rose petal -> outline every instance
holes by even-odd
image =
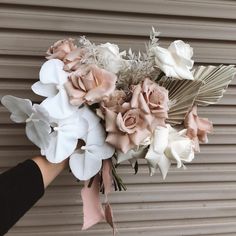
[[[90,102],[94,103],[100,101],[101,101],[101,97],[108,96],[115,90],[115,84],[117,79],[116,75],[103,69],[101,69],[96,66],[91,66],[92,73],[94,77],[94,79],[98,81],[99,83],[100,84],[96,87],[88,91],[89,92],[85,95],[85,99]]]
[[[134,144],[131,143],[129,139],[128,135],[124,134],[123,136],[123,134],[115,133],[108,133],[108,135],[106,139],[106,143],[107,142],[114,146],[118,149],[119,149],[123,152],[125,153],[130,149],[134,147]]]
[[[116,122],[113,122],[116,120],[117,116],[118,115],[114,112],[108,109],[105,109],[105,114],[106,130],[108,132],[115,132],[117,131]]]
[[[64,86],[66,90],[69,97],[70,104],[74,106],[81,106],[85,101],[84,97],[86,93],[81,90],[79,90],[75,88],[74,87],[71,82],[72,81],[69,81],[65,83]]]
[[[149,130],[145,129],[141,130],[142,129],[137,129],[135,133],[131,134],[130,133],[130,137],[129,135],[130,139],[133,143],[133,144],[138,145],[151,134]]]

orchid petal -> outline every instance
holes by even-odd
[[[89,145],[103,145],[105,141],[106,135],[105,131],[103,127],[99,122],[96,127],[89,131],[88,132],[86,140],[86,144]]]
[[[32,112],[32,102],[28,99],[24,99],[16,97],[9,95],[7,95],[3,97],[1,101],[4,106],[12,113],[10,117],[12,121],[13,121],[17,123],[21,123],[25,122]]]
[[[26,127],[26,134],[29,140],[30,140],[37,146],[41,149],[44,150],[49,146],[49,140],[50,142],[49,135],[49,134],[51,130],[49,123],[47,123],[41,120],[35,122],[33,121],[27,122]]]
[[[52,163],[60,163],[72,154],[76,148],[78,140],[73,137],[68,133],[65,133],[59,130],[57,131],[55,131],[50,134],[50,143],[48,147],[45,151],[46,156],[47,160],[51,162]]]
[[[33,108],[33,114],[31,116],[32,119],[36,119],[41,120],[48,123],[50,122],[50,119],[49,114],[45,108],[38,104],[34,104],[32,108]]]
[[[89,108],[87,107],[89,106],[84,105],[83,107],[79,109],[79,113],[81,114],[78,114],[88,121],[89,126],[89,130],[93,129],[100,121],[100,118]]]
[[[106,159],[111,158],[115,151],[115,148],[109,144],[105,142],[104,143],[104,144],[99,146],[97,145],[90,145],[87,147],[88,151],[92,153],[98,157],[96,158],[102,159]]]
[[[64,88],[61,88],[59,92],[56,96],[45,99],[41,104],[48,112],[51,117],[57,119],[63,119],[68,117],[74,113],[78,108],[70,104],[69,101],[67,94]]]
[[[90,152],[86,150],[83,152],[82,150],[78,150],[72,154],[69,161],[70,168],[75,177],[81,180],[87,180],[89,179],[98,173],[101,168],[102,164],[102,163],[101,159],[97,158],[96,154],[90,153]]]
[[[55,123],[58,125],[53,128],[54,130],[50,135],[50,142],[49,146],[45,151],[46,156],[49,161],[54,163],[58,163],[62,161],[68,157],[73,153],[76,148],[78,141],[78,139],[82,139],[85,135],[87,131],[88,126],[86,121],[82,118],[78,116],[78,112],[76,112],[76,113],[69,117],[69,118],[61,120],[55,120]]]
[[[35,94],[46,97],[51,97],[55,96],[58,92],[57,88],[56,88],[55,84],[44,84],[40,81],[38,81],[32,85],[31,88]]]
[[[63,85],[68,79],[68,73],[63,70],[64,64],[61,60],[57,59],[53,59],[46,61],[42,66],[39,74],[40,80],[43,84],[52,84]]]

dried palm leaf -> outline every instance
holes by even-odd
[[[203,82],[203,84],[200,89],[197,98],[196,96],[195,104],[202,106],[206,106],[208,105],[217,103],[219,100],[223,95],[226,90],[226,89],[236,73],[236,68],[232,65],[227,66],[221,65],[219,66],[200,66],[196,68],[193,72],[194,80]]]
[[[162,77],[160,81],[158,83],[169,91],[170,107],[168,112],[168,116],[167,123],[173,124],[181,124],[183,121],[185,116],[189,109],[193,106],[195,99],[198,95],[200,89],[202,85],[202,81],[198,80],[182,80],[164,77]]]

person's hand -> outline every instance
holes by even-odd
[[[39,156],[37,156],[31,159],[37,164],[41,171],[43,179],[44,184],[44,188],[45,188],[58,176],[61,171],[65,169],[68,165],[68,159],[67,159],[60,163],[56,164],[48,162],[45,157]]]

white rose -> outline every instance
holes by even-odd
[[[184,162],[191,162],[194,158],[194,145],[193,141],[189,139],[186,135],[186,129],[179,132],[173,128],[169,125],[166,125],[166,127],[159,126],[154,130],[149,149],[145,157],[149,165],[150,175],[153,175],[156,171],[157,168],[159,168],[161,172],[163,179],[165,179],[172,161],[176,162],[178,168],[182,167]]]
[[[182,162],[191,162],[194,158],[194,143],[190,138],[186,136],[186,129],[179,131],[179,132],[170,126],[168,124],[169,132],[168,143],[167,147],[164,152],[166,157],[176,162],[177,163],[177,167],[179,168],[183,166]]]
[[[106,43],[104,44],[100,44],[97,49],[98,53],[98,55],[97,55],[99,63],[103,65],[104,69],[105,69],[115,74],[119,72],[122,67],[124,59],[121,57],[126,54],[124,53],[126,52],[119,52],[119,48],[116,44]]]
[[[194,79],[192,74],[190,70],[192,69],[194,62],[191,58],[193,54],[193,49],[189,46],[191,45],[187,44],[180,40],[179,40],[172,42],[168,48],[168,49],[163,48],[158,46],[153,48],[152,51],[155,57],[155,62],[158,67],[167,75],[165,76],[172,77],[182,79],[187,79],[192,80]]]

